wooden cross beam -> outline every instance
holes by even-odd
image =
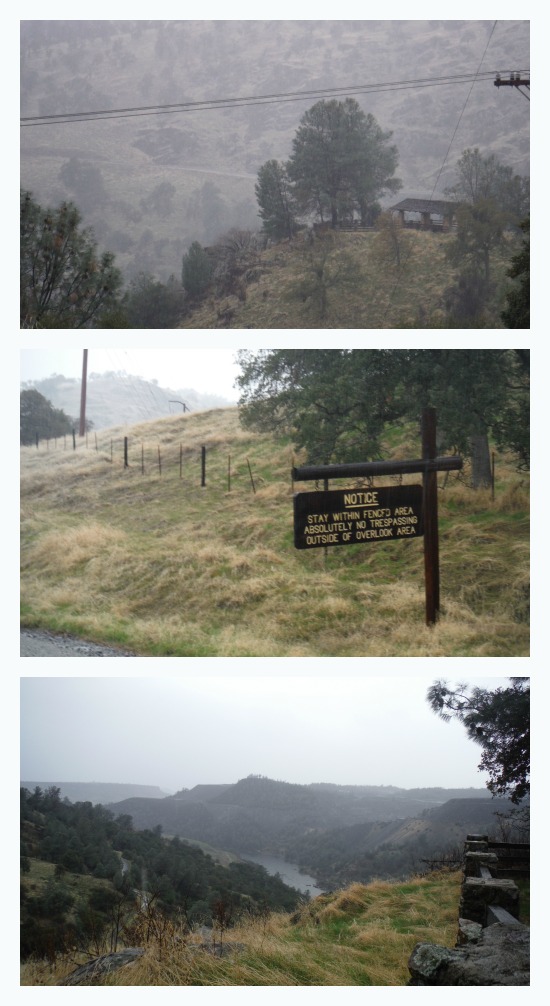
[[[437,501],[437,472],[461,470],[464,462],[460,456],[436,456],[436,409],[426,407],[421,414],[422,459],[395,461],[382,461],[321,465],[298,466],[292,468],[292,481],[324,480],[327,490],[329,478],[368,477],[387,475],[421,473],[423,477],[423,499],[424,557],[426,605],[426,625],[432,625],[436,622],[440,607],[438,518]]]

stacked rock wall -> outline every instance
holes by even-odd
[[[499,856],[489,849],[488,837],[468,835],[465,845],[464,873],[459,910],[458,936],[455,948],[450,949],[429,944],[417,944],[409,960],[410,985],[529,985],[529,928],[518,921],[519,913],[519,891],[513,880],[499,876]]]

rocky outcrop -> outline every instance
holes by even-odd
[[[459,910],[458,938],[454,949],[430,944],[417,944],[409,960],[410,986],[449,985],[530,985],[530,929],[519,921],[519,890],[511,879],[499,877],[499,856],[491,850],[486,836],[469,835],[465,844],[464,871]]]
[[[78,968],[62,981],[56,984],[60,986],[77,985],[93,985],[99,982],[112,972],[133,963],[143,955],[145,951],[141,948],[128,948],[120,951],[103,955],[92,960]]]
[[[513,924],[503,924],[497,923],[486,928],[479,926],[475,929],[473,938],[465,946],[449,949],[429,944],[417,944],[409,960],[410,985],[429,986],[501,985],[530,985],[529,956],[529,929],[518,922]]]

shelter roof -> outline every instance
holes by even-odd
[[[437,214],[445,216],[454,212],[459,205],[459,203],[448,201],[424,199],[412,198],[407,198],[389,208],[392,210],[399,210],[407,212],[413,212]]]

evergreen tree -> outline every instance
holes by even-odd
[[[396,417],[391,395],[395,387],[394,361],[390,352],[377,350],[329,350],[262,350],[257,353],[243,351],[238,355],[242,374],[236,379],[242,393],[239,401],[242,424],[248,428],[291,433],[297,446],[306,448],[311,463],[339,462],[370,458],[378,453],[380,436],[385,422]]]
[[[269,160],[259,170],[255,191],[259,209],[259,214],[263,221],[263,230],[267,236],[277,239],[284,238],[292,238],[296,230],[295,209],[294,201],[287,173],[284,166],[275,160]]]
[[[342,102],[335,100],[318,102],[304,114],[293,141],[293,150],[287,165],[287,173],[293,185],[296,202],[302,214],[313,214],[323,221],[328,219],[334,228],[344,219],[350,219],[357,210],[362,222],[366,224],[369,209],[384,192],[396,192],[402,185],[394,176],[398,160],[397,147],[388,145],[392,133],[385,133],[372,115],[366,115],[355,100],[349,98]]]
[[[118,295],[122,280],[111,253],[98,254],[91,230],[80,229],[81,218],[78,209],[71,203],[64,203],[56,210],[44,209],[34,201],[30,192],[24,190],[21,195],[20,275],[20,323],[22,328],[104,328],[106,313],[117,305]]]
[[[211,258],[199,242],[195,241],[183,258],[182,269],[182,284],[191,299],[198,300],[204,295],[212,279],[213,269]]]
[[[445,681],[438,680],[428,689],[427,699],[433,711],[446,721],[456,718],[465,726],[468,736],[484,749],[479,769],[489,772],[487,787],[494,796],[508,796],[514,803],[518,803],[530,793],[530,690],[528,678],[512,678],[509,688],[483,689],[475,687],[469,690],[467,685],[461,683],[454,689],[450,689]]]

